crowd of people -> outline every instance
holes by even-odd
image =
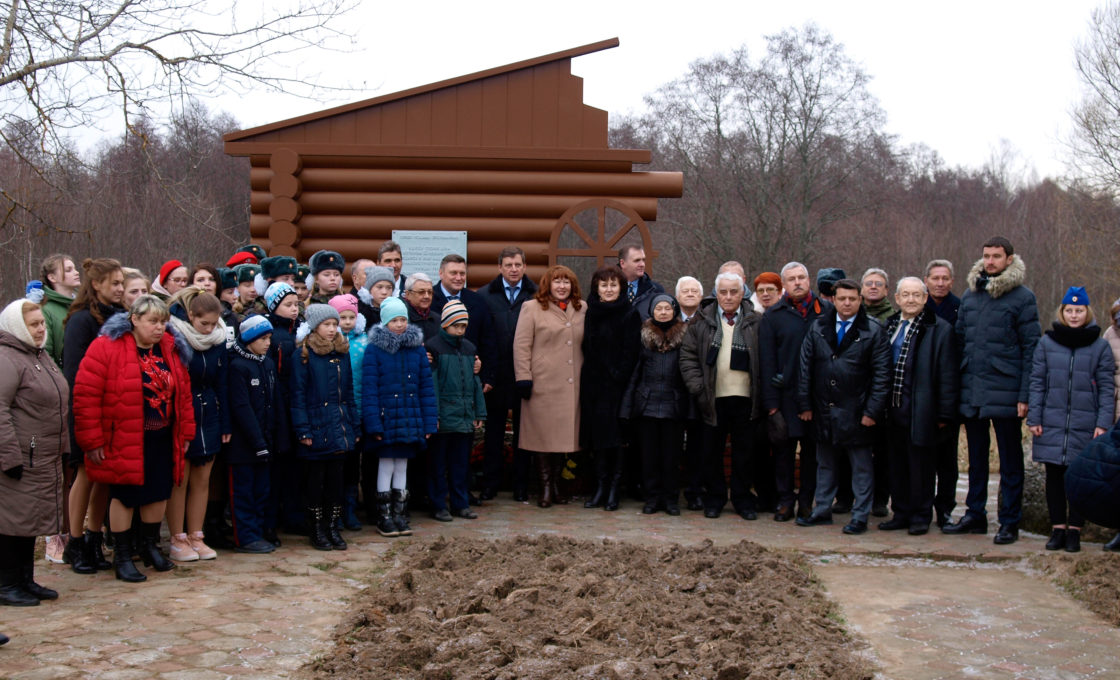
[[[896,280],[877,267],[851,278],[840,268],[822,268],[815,277],[798,261],[750,278],[737,261],[721,265],[706,296],[703,280],[685,275],[668,290],[647,275],[644,249],[630,245],[592,275],[585,290],[571,268],[550,265],[538,282],[527,279],[525,253],[514,246],[500,251],[496,278],[477,290],[467,289],[467,262],[457,254],[444,256],[436,280],[421,272],[404,277],[401,246],[391,241],[350,266],[351,288],[344,287],[346,263],[340,253],[319,250],[305,264],[246,245],[221,267],[168,260],[151,279],[115,260],[50,255],[24,297],[4,307],[0,319],[0,604],[30,606],[59,594],[34,582],[34,540],[46,536],[46,558],[84,575],[111,569],[121,581],[145,581],[134,560],[162,572],[181,562],[216,559],[216,547],[260,555],[277,549],[281,532],[304,535],[316,550],[346,550],[343,532],[360,530],[364,519],[385,537],[411,535],[410,513],[421,509],[440,522],[478,518],[475,508],[506,490],[524,503],[535,489],[539,508],[570,502],[566,478],[577,454],[590,461],[593,478],[583,507],[617,511],[627,492],[641,494],[641,513],[696,511],[714,520],[729,506],[745,521],[764,514],[805,527],[831,525],[835,515],[850,515],[842,533],[864,534],[872,516],[883,517],[877,530],[926,534],[934,522],[946,534],[987,534],[989,432],[994,431],[1000,460],[997,545],[1018,540],[1024,479],[1023,421],[1033,436],[1033,459],[1044,464],[1052,533],[1045,548],[1078,551],[1084,516],[1065,498],[1065,472],[1078,453],[1120,419],[1120,300],[1111,306],[1103,337],[1084,288],[1069,287],[1044,332],[1024,264],[1008,240],[988,240],[957,298],[953,263],[934,258],[921,275]],[[967,510],[954,522],[958,439],[963,424],[970,460]],[[472,476],[470,458],[480,429],[482,461]],[[160,540],[163,521],[171,537],[167,555]],[[512,424],[512,455],[507,457],[507,422]]]

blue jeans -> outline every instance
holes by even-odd
[[[450,505],[453,513],[469,507],[467,477],[470,452],[473,441],[473,433],[437,433],[432,436],[429,442],[428,473],[428,489],[433,511],[446,509],[446,500],[450,491]]]
[[[266,526],[266,516],[269,505],[271,463],[267,462],[258,463],[229,464],[230,485],[230,506],[236,545],[243,546],[262,539],[262,533]]]
[[[1000,525],[1018,525],[1022,518],[1022,496],[1024,481],[1024,454],[1021,435],[1021,418],[974,419],[969,417],[964,422],[969,453],[969,485],[966,499],[967,515],[974,519],[986,521],[987,515],[986,509],[989,471],[988,457],[990,445],[989,422],[994,430],[999,456],[1000,472],[998,520]]]

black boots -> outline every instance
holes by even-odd
[[[88,552],[86,548],[86,534],[78,536],[71,535],[64,550],[63,557],[64,562],[70,565],[73,572],[80,574],[92,574],[96,573],[96,568],[88,562],[87,558]]]
[[[390,537],[395,537],[400,535],[392,515],[392,503],[390,491],[376,492],[375,511],[375,521],[378,532],[383,536]]]
[[[346,530],[357,531],[361,530],[362,526],[358,518],[357,511],[359,503],[358,495],[359,491],[359,486],[355,484],[346,487],[344,493],[344,510],[342,520],[342,524]]]
[[[608,473],[608,461],[605,452],[597,451],[594,455],[595,470],[597,486],[593,495],[584,504],[584,508],[592,508],[603,507],[607,501]]]
[[[327,534],[327,528],[324,521],[323,507],[309,507],[307,511],[307,517],[309,525],[309,538],[311,546],[318,550],[325,551],[333,550],[333,546]]]
[[[53,600],[58,599],[58,592],[52,589],[37,584],[34,580],[34,559],[31,555],[23,564],[21,570],[23,589],[39,600]]]
[[[146,576],[137,570],[132,560],[132,533],[130,529],[122,532],[113,532],[114,551],[113,556],[113,563],[116,579],[128,582],[141,582],[146,581]]]
[[[614,464],[610,480],[608,495],[605,507],[606,511],[616,511],[619,507],[621,495],[621,483],[625,459],[621,449],[614,450]]]
[[[1060,528],[1053,528],[1049,539],[1045,545],[1046,550],[1054,551],[1064,549],[1066,538],[1066,529]]]
[[[1103,546],[1103,550],[1109,552],[1120,552],[1120,532],[1116,536]]]
[[[11,606],[36,606],[40,604],[40,599],[28,591],[25,587],[22,569],[17,568],[0,571],[0,605]]]
[[[343,514],[343,507],[337,504],[331,507],[331,515],[327,522],[326,531],[328,540],[334,550],[346,550],[348,546],[340,534],[339,528]]]
[[[172,570],[174,565],[161,551],[159,546],[161,522],[149,523],[141,522],[142,543],[140,553],[141,558],[145,566],[152,567],[158,571],[163,572]]]
[[[392,489],[392,505],[393,521],[400,536],[407,536],[412,534],[407,513],[407,502],[409,497],[409,493],[407,489]]]
[[[112,569],[112,564],[105,557],[103,550],[103,535],[100,531],[94,532],[87,530],[84,533],[84,555],[86,563],[98,571]]]

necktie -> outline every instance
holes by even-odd
[[[516,298],[518,293],[518,289],[513,287],[508,287],[507,290],[509,301],[512,306]]]
[[[909,321],[903,320],[901,323],[894,340],[892,343],[892,350],[894,362],[898,362],[902,347],[905,337]]]
[[[628,302],[633,303],[636,296],[637,282],[636,280],[628,285],[628,291],[627,296]]]
[[[840,323],[840,327],[837,333],[837,340],[838,344],[842,342],[847,330],[851,323],[851,320],[842,320]]]
[[[727,321],[727,324],[733,326],[735,322],[735,312],[730,312],[724,311],[724,315]]]

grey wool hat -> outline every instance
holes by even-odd
[[[372,267],[366,267],[365,272],[367,277],[364,286],[367,290],[372,288],[375,284],[381,281],[386,281],[393,285],[395,282],[392,270],[388,267],[374,266]]]
[[[320,324],[329,319],[340,321],[340,316],[337,310],[329,304],[310,304],[304,312],[304,319],[310,331],[314,331]]]

